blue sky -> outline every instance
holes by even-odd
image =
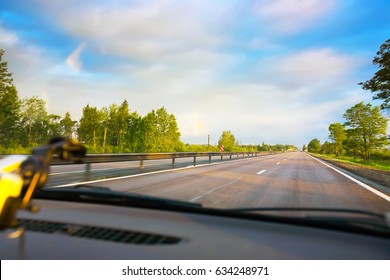
[[[372,64],[372,60],[380,45],[390,37],[390,2],[385,0],[373,1],[332,0],[184,1],[161,0],[147,1],[114,1],[38,0],[34,1],[2,0],[0,6],[0,47],[6,51],[5,57],[21,98],[37,96],[47,101],[47,111],[63,116],[68,110],[75,120],[80,118],[83,107],[89,104],[100,108],[127,100],[131,109],[142,115],[163,106],[177,118],[183,141],[189,143],[206,143],[209,134],[214,145],[224,130],[230,130],[242,144],[258,143],[294,144],[300,147],[314,138],[327,141],[329,123],[343,122],[342,116],[345,110],[362,101],[380,104],[371,100],[371,94],[362,90],[356,83],[370,79],[377,69]]]

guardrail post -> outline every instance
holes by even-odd
[[[211,156],[209,156],[209,162],[211,162]]]
[[[221,162],[223,159],[223,155],[221,155]]]
[[[140,169],[143,169],[144,167],[144,165],[143,160],[140,160]]]
[[[175,157],[173,157],[172,160],[172,165],[175,165]]]
[[[232,155],[230,155],[230,161],[232,159]]]
[[[193,161],[193,165],[196,166],[196,156],[194,156]]]
[[[90,173],[91,169],[91,165],[90,163],[86,163],[85,178],[87,180],[91,179],[90,178],[91,172]]]

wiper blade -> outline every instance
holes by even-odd
[[[389,224],[385,214],[380,214],[368,211],[353,209],[331,208],[285,208],[275,207],[273,208],[243,208],[227,209],[226,211],[233,213],[240,213],[253,215],[257,215],[250,212],[260,212],[260,216],[273,216],[282,219],[289,219],[300,224],[307,225],[314,225],[320,227],[339,230],[354,231],[352,232],[367,234],[367,233],[389,238],[390,236],[390,224]],[[271,214],[268,212],[289,212],[289,215],[279,215]],[[306,216],[301,216],[293,215],[297,212],[305,212]],[[307,215],[311,212],[320,213],[321,211],[323,215]]]
[[[114,191],[109,188],[87,185],[79,185],[81,186],[73,187],[53,188],[41,189],[33,198],[39,199],[60,200],[65,201],[82,202],[103,204],[119,206],[135,207],[146,208],[178,210],[190,208],[199,208],[203,206],[198,203],[188,202],[177,200],[153,197],[144,195],[131,193]]]
[[[308,207],[304,208],[282,207],[271,207],[263,208],[259,207],[257,208],[237,208],[229,209],[229,211],[240,212],[253,212],[257,211],[262,212],[273,212],[271,211],[280,212],[288,211],[291,212],[313,212],[336,213],[344,213],[357,214],[369,216],[378,218],[383,219],[385,218],[385,215],[363,210],[354,209],[334,208],[314,208]]]
[[[246,208],[226,209],[204,208],[201,204],[176,200],[152,197],[138,194],[113,191],[109,188],[86,185],[81,185],[76,187],[72,187],[41,189],[33,198],[42,199],[101,204],[120,206],[183,212],[235,218],[284,223],[296,225],[308,226],[363,234],[367,234],[381,237],[390,238],[390,230],[385,221],[384,216],[366,211],[343,209],[299,208]],[[325,216],[303,217],[298,217],[286,215],[275,215],[268,213],[252,213],[256,211],[333,211],[338,212],[345,212],[373,216],[377,219],[361,220],[352,218],[352,219]]]

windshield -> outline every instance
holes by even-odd
[[[87,155],[76,163],[59,161],[65,153],[51,162],[45,189],[78,188],[88,185],[91,191],[101,192],[102,188],[120,192],[181,201],[210,208],[247,210],[254,213],[266,208],[274,214],[307,216],[313,210],[359,210],[383,215],[390,210],[389,80],[390,50],[388,10],[390,5],[387,1],[375,1],[368,4],[362,1],[112,1],[36,1],[2,0],[0,12],[0,153],[2,159],[11,154],[29,154],[33,148],[43,145],[58,135],[71,138],[86,147]],[[341,215],[353,215],[347,211]]]

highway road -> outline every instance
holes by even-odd
[[[382,213],[390,210],[390,189],[383,188],[378,191],[366,185],[353,181],[305,153],[301,152],[294,152],[233,160],[217,161],[212,164],[204,164],[193,167],[189,158],[181,163],[176,164],[177,169],[172,169],[168,161],[151,163],[139,173],[139,163],[131,163],[133,168],[128,167],[129,163],[103,164],[95,168],[94,178],[100,178],[90,183],[95,186],[107,186],[116,191],[136,193],[167,198],[196,202],[208,207],[229,208],[264,207],[314,207],[359,209]],[[72,166],[54,168],[49,184],[55,187],[56,177],[66,179],[68,184],[78,180],[83,173],[83,168],[76,173]],[[121,178],[109,178],[118,175],[125,176]]]

